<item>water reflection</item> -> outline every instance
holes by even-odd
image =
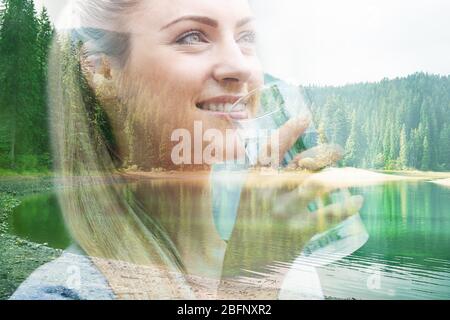
[[[365,205],[361,215],[370,235],[369,240],[365,246],[350,256],[320,270],[320,276],[325,286],[325,294],[342,298],[381,299],[450,299],[450,217],[448,209],[450,205],[449,189],[426,182],[413,183],[403,182],[353,190],[365,195]]]
[[[56,194],[52,193],[44,193],[30,196],[24,199],[19,207],[16,208],[9,221],[9,232],[36,243],[43,244],[47,243],[51,247],[61,249],[67,248],[71,242],[70,237],[65,228],[63,218],[60,211]]]
[[[291,185],[263,195],[261,190],[246,188],[242,191],[240,213],[244,212],[247,222],[244,229],[238,229],[240,243],[239,254],[234,255],[232,249],[227,256],[228,274],[242,274],[242,270],[246,270],[247,274],[263,278],[281,269],[291,269],[289,288],[293,291],[312,281],[308,276],[308,267],[322,265],[318,270],[321,289],[325,295],[340,298],[375,299],[450,299],[450,217],[447,212],[450,205],[449,189],[426,182],[415,183],[407,182],[354,189],[351,193],[364,195],[365,203],[360,213],[363,222],[370,236],[366,244],[354,253],[326,266],[321,262],[330,260],[330,252],[305,259],[297,257],[307,239],[297,232],[281,227],[267,226],[270,221],[266,214],[270,212],[281,193],[292,189]],[[206,181],[174,180],[148,180],[127,185],[127,191],[135,194],[150,213],[160,221],[179,251],[187,268],[194,274],[215,278],[220,276],[225,244],[214,220],[211,210],[213,201],[210,185]],[[62,248],[70,243],[53,194],[43,194],[25,199],[23,203],[15,212],[11,219],[11,231],[30,240]],[[293,292],[289,297],[307,297],[301,292]],[[300,281],[304,282],[301,286],[295,286]]]

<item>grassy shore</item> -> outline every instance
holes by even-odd
[[[50,177],[54,174],[53,173],[47,169],[43,170],[28,170],[20,171],[20,172],[8,169],[4,169],[0,168],[0,179],[7,177],[25,178],[29,177],[33,178],[40,177]]]

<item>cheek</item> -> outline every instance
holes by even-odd
[[[166,69],[162,71],[167,73],[163,76],[165,80],[176,88],[184,89],[191,96],[197,96],[201,94],[203,87],[210,76],[210,70],[208,67],[208,62],[201,58],[201,56],[186,56],[180,57],[180,55],[174,55],[170,62],[166,64]]]
[[[189,55],[183,56],[176,52],[162,48],[156,48],[150,53],[145,51],[136,46],[130,60],[131,72],[135,73],[157,92],[168,91],[173,95],[181,95],[189,97],[193,97],[199,94],[205,81],[208,77],[208,70],[206,61],[200,56]]]

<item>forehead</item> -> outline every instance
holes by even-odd
[[[241,19],[252,15],[248,0],[143,0],[131,19],[131,26],[135,28],[139,28],[143,26],[163,26],[172,21],[182,16],[188,15],[205,16],[218,21],[219,23],[232,23]]]

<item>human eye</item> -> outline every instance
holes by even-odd
[[[198,30],[191,30],[182,34],[176,38],[175,43],[181,45],[194,45],[207,43],[209,42],[204,33]]]
[[[240,43],[250,45],[252,45],[256,43],[256,32],[254,31],[247,31],[240,34],[238,39],[237,42]]]

